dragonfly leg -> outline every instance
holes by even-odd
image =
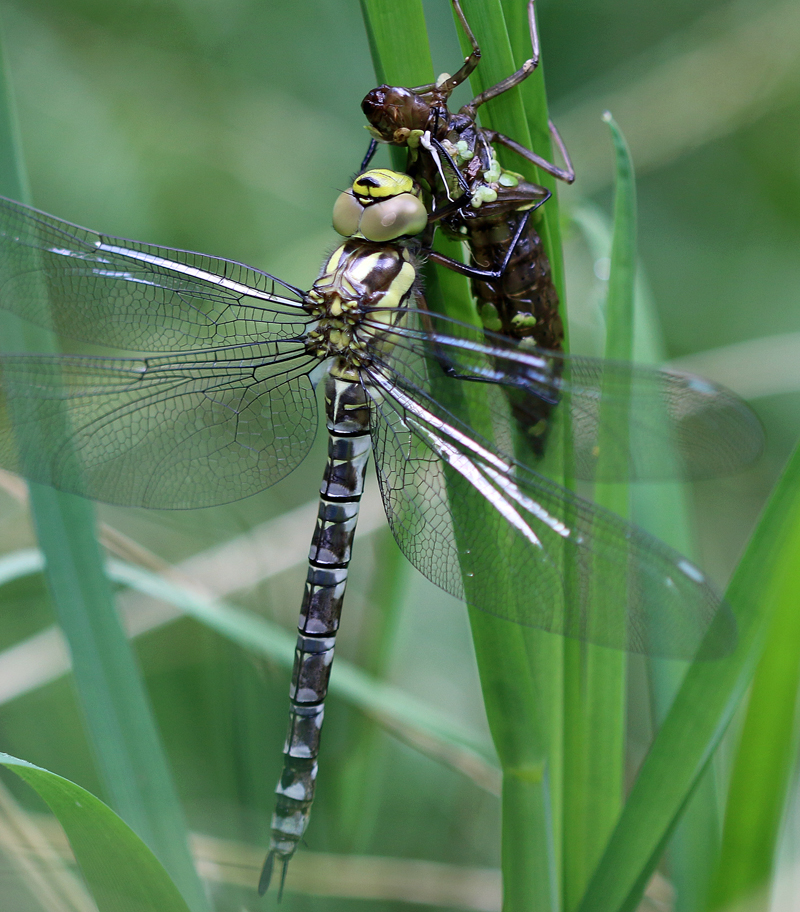
[[[499,279],[501,275],[499,271],[486,270],[482,270],[459,261],[433,250],[427,254],[427,259],[453,271],[469,278],[476,278],[484,280]]]
[[[514,140],[494,130],[484,129],[483,133],[488,142],[500,144],[513,151],[555,177],[568,183],[573,183],[576,175],[564,143],[555,125],[549,120],[550,131],[565,162],[565,167],[561,168],[545,159]]]
[[[361,163],[359,170],[359,175],[365,171],[366,171],[374,156],[377,150],[378,143],[376,139],[372,139],[365,155]]]
[[[472,381],[472,382],[501,383],[508,385],[508,378],[499,379],[466,373],[457,370],[439,342],[431,320],[428,315],[430,313],[425,297],[419,294],[417,301],[423,326],[429,335],[435,359],[445,375],[454,379]],[[526,384],[523,388],[527,388],[527,379]]]
[[[537,68],[539,61],[539,45],[535,14],[534,0],[528,0],[528,12],[529,28],[531,40],[532,54],[516,72],[478,95],[470,102],[462,107],[460,113],[465,114],[474,120],[477,108],[488,101],[508,91],[528,78]]]
[[[531,212],[545,201],[547,196],[536,207],[523,213],[517,226],[512,240],[508,247],[501,266],[496,269],[483,269],[479,267],[466,264],[435,251],[431,251],[428,255],[428,259],[469,278],[489,282],[499,281],[504,276],[512,256],[526,228]]]
[[[423,325],[430,338],[435,358],[445,375],[454,379],[467,380],[482,380],[483,378],[473,375],[465,374],[457,371],[439,343],[431,320],[428,314],[430,313],[425,296],[418,293],[417,301]]]
[[[460,210],[470,202],[472,192],[469,184],[450,154],[441,142],[435,138],[435,130],[431,133],[426,135],[426,147],[433,157],[445,188],[448,186],[443,166],[438,156],[441,155],[449,165],[458,183],[462,193],[458,198],[433,211],[429,216],[429,223],[436,222],[449,215]]]
[[[471,45],[472,50],[462,66],[456,73],[440,83],[435,83],[414,87],[410,90],[417,94],[424,94],[435,92],[441,99],[446,100],[456,88],[466,80],[477,67],[481,57],[481,52],[478,44],[460,5],[460,0],[451,0],[456,15]]]

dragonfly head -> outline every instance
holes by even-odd
[[[333,226],[338,233],[346,237],[360,236],[377,243],[385,243],[418,234],[425,229],[429,216],[422,201],[420,189],[408,175],[386,169],[373,169],[358,176],[349,190],[341,194],[335,204],[333,214]]]

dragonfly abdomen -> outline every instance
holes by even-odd
[[[282,878],[307,826],[315,789],[321,729],[330,671],[347,579],[348,569],[370,448],[370,417],[367,393],[361,384],[329,375],[326,382],[325,399],[329,438],[328,457],[321,487],[317,522],[309,554],[309,565],[299,622],[290,696],[289,728],[284,748],[284,765],[276,790],[276,807],[273,817],[270,849],[258,889],[262,894],[268,887],[276,859],[282,866]]]

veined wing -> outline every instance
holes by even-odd
[[[239,343],[290,340],[300,336],[310,320],[301,308],[302,292],[267,274],[229,260],[111,237],[86,230],[11,200],[0,198],[0,306],[30,321],[53,330],[64,337],[129,351],[163,353]]]
[[[306,354],[303,340],[232,346],[152,358],[94,358],[77,356],[0,354],[0,465],[37,482],[110,503],[157,508],[190,508],[226,503],[258,492],[286,476],[307,455],[317,428],[317,405],[308,373],[317,363]]]
[[[735,643],[735,623],[731,613],[698,568],[652,536],[507,457],[456,415],[464,383],[445,377],[419,382],[426,366],[421,356],[413,372],[405,355],[401,374],[387,360],[377,360],[365,371],[374,399],[373,443],[383,499],[393,534],[408,559],[433,582],[478,608],[514,622],[616,648],[653,655],[692,658],[703,642],[701,656],[723,655]],[[493,408],[471,420],[491,426]],[[445,408],[438,399],[443,389],[452,397]]]
[[[763,450],[763,430],[753,411],[729,390],[693,375],[622,362],[557,353],[526,346],[439,315],[420,312],[410,314],[405,327],[398,331],[393,359],[398,372],[418,371],[415,352],[424,344],[431,359],[461,378],[484,381],[507,390],[519,427],[534,426],[543,400],[557,407],[557,420],[566,421],[574,450],[574,469],[578,478],[597,481],[658,480],[672,477],[703,478],[738,470],[756,460]]]

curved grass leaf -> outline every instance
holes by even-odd
[[[29,784],[48,805],[63,827],[99,912],[189,912],[189,908],[177,888],[153,853],[120,817],[93,795],[74,783],[49,771],[5,754],[0,754],[0,762]]]
[[[720,856],[708,904],[708,910],[739,908],[760,893],[767,894],[776,861],[776,850],[796,757],[796,717],[800,684],[800,613],[796,589],[793,597],[785,597],[775,604],[766,645],[755,674],[729,784]]]

